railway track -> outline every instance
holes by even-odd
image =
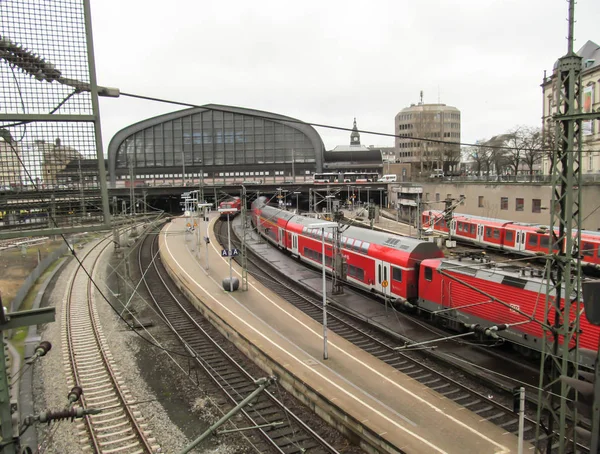
[[[509,407],[489,398],[486,393],[474,391],[472,384],[464,384],[450,378],[452,366],[446,366],[446,372],[433,368],[424,363],[433,359],[422,352],[417,354],[398,351],[404,346],[404,342],[375,329],[361,320],[328,304],[328,328],[369,353],[403,373],[477,414],[483,419],[491,422],[516,435],[518,434],[518,417]],[[299,285],[247,248],[247,260],[248,272],[263,285],[276,293],[317,321],[322,322],[323,311],[321,296]],[[536,420],[525,417],[524,438],[527,442],[535,442]],[[226,223],[219,221],[215,227],[215,232],[220,243],[227,244],[227,230]],[[237,249],[241,247],[239,239],[232,234],[232,243]],[[490,383],[494,389],[496,395],[499,388],[494,384]]]
[[[69,285],[67,300],[63,306],[62,340],[65,347],[64,361],[66,367],[72,371],[72,384],[82,388],[81,405],[85,408],[93,408],[103,411],[99,414],[84,417],[86,438],[82,443],[81,450],[92,448],[94,453],[111,453],[136,454],[160,452],[160,448],[145,429],[142,415],[121,379],[104,336],[95,306],[92,282],[82,268],[78,267]],[[92,276],[104,250],[112,244],[112,235],[103,239],[80,259]]]
[[[238,404],[256,388],[256,378],[246,371],[249,359],[238,360],[222,346],[229,342],[186,300],[176,296],[180,293],[168,277],[159,260],[152,260],[156,256],[157,238],[146,237],[138,253],[139,270],[145,270],[145,285],[157,309],[167,325],[175,334],[200,369],[209,377],[225,396],[219,404],[223,408],[231,408]],[[300,453],[338,453],[335,448],[291,411],[286,404],[267,389],[258,396],[251,404],[244,406],[241,411],[246,420],[245,427],[254,426],[259,427],[246,432],[247,441],[259,452]]]

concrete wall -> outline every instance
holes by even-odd
[[[546,224],[550,223],[551,186],[540,184],[520,184],[479,182],[455,183],[447,182],[429,182],[420,184],[423,188],[422,201],[427,204],[422,208],[441,209],[445,208],[443,201],[446,197],[459,198],[462,194],[465,198],[463,204],[457,207],[456,212],[516,221]],[[600,185],[594,184],[582,185],[582,204],[581,209],[584,229],[597,231],[600,227]],[[541,213],[533,213],[533,199],[540,199],[542,208]],[[516,198],[524,198],[523,211],[516,211]],[[507,209],[501,209],[501,197],[508,197],[508,204]],[[390,192],[390,202],[394,205],[397,194]]]

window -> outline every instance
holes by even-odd
[[[476,234],[476,226],[475,224],[471,224],[471,234],[474,235]]]
[[[532,212],[535,213],[541,213],[541,199],[532,199]]]
[[[501,205],[500,209],[503,210],[508,210],[508,197],[501,197]]]
[[[432,281],[432,268],[428,267],[425,267],[425,273],[424,271],[425,279],[428,281]]]
[[[516,198],[516,211],[523,211],[524,209],[524,199],[522,198]]]
[[[349,276],[359,280],[364,281],[364,270],[355,266],[351,265],[348,265],[348,274]]]
[[[550,241],[549,236],[543,235],[540,238],[540,247],[545,250],[549,250],[549,243]],[[592,253],[593,255],[593,250]]]
[[[392,267],[392,279],[396,281],[401,282],[402,280],[402,271],[401,269],[396,267]]]
[[[460,205],[464,205],[464,201],[465,197],[464,194],[460,194],[460,198],[461,200]]]
[[[493,232],[493,238],[496,239],[500,239],[500,230],[498,229],[494,229]]]
[[[485,235],[487,238],[491,238],[492,236],[492,228],[488,227],[486,227],[485,231]]]
[[[582,256],[589,257],[593,257],[594,255],[594,247],[592,243],[584,242],[582,242],[581,253]]]
[[[484,196],[478,196],[478,207],[484,207]]]
[[[536,234],[529,234],[528,241],[528,245],[531,246],[537,246],[538,242],[538,235]]]
[[[505,236],[505,240],[511,242],[513,242],[514,238],[514,232],[509,230],[506,230]]]

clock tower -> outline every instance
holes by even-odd
[[[360,145],[360,135],[358,131],[356,122],[356,118],[354,118],[353,128],[351,134],[351,138],[350,145]]]

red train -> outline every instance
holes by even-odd
[[[345,278],[347,282],[381,296],[385,295],[395,302],[411,307],[452,329],[459,331],[473,330],[481,335],[511,341],[517,350],[527,354],[540,350],[542,345],[546,284],[541,276],[510,265],[501,266],[484,259],[465,258],[458,260],[446,259],[434,243],[361,228],[344,226],[341,235],[342,254],[345,262]],[[300,216],[266,205],[264,196],[252,203],[252,223],[265,238],[298,259],[319,268],[322,264],[322,230],[313,226],[326,221]],[[579,338],[580,356],[577,360],[581,366],[593,367],[600,328],[589,324],[582,313],[580,322],[581,330]],[[327,268],[332,269],[333,235],[330,229],[325,229],[325,262]],[[571,309],[583,311],[583,304],[577,304]]]
[[[224,201],[220,202],[218,209],[229,209],[236,210],[229,213],[223,213],[220,215],[220,219],[225,219],[229,216],[232,218],[241,212],[241,201],[240,197],[232,197],[231,199]]]
[[[540,224],[532,224],[470,215],[455,213],[449,227],[446,222],[441,211],[427,210],[422,213],[422,224],[424,229],[430,229],[442,233],[448,233],[449,229],[453,238],[480,246],[504,250],[523,255],[539,255],[548,254],[550,242],[550,232],[548,227]],[[600,269],[600,232],[582,230],[580,251],[584,265]]]

